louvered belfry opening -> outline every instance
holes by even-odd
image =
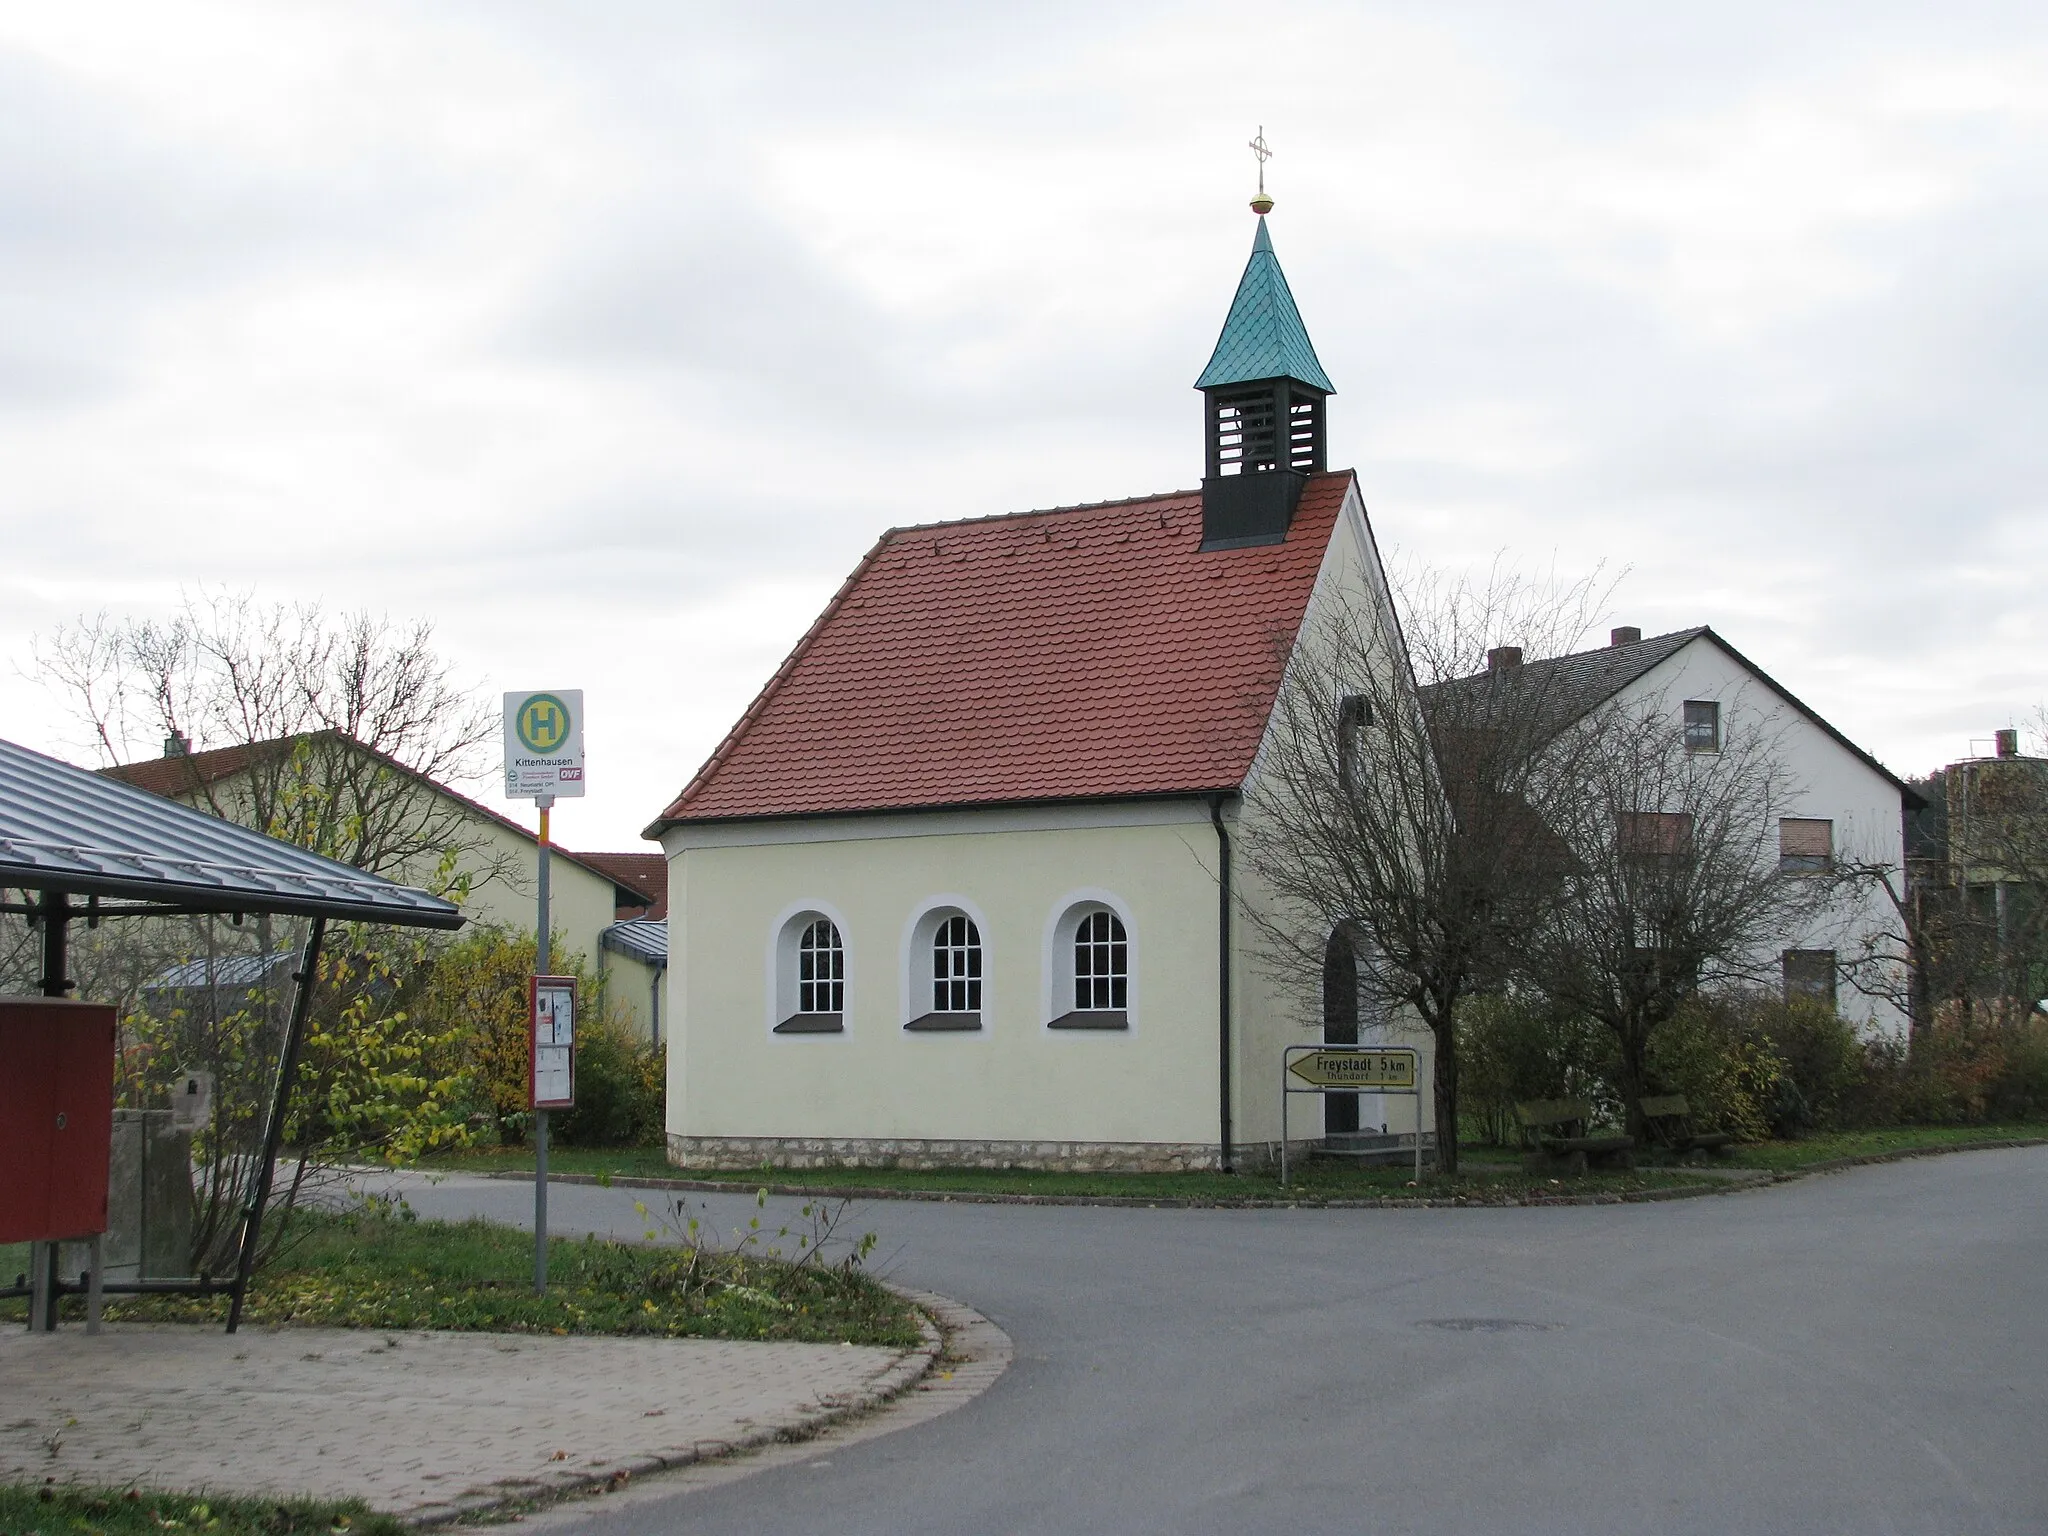
[[[1307,476],[1325,470],[1324,393],[1293,379],[1281,378],[1205,390],[1207,457],[1204,485],[1204,548],[1219,548],[1283,541]]]

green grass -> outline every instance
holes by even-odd
[[[550,1241],[548,1294],[532,1295],[532,1238],[516,1229],[478,1221],[459,1223],[412,1221],[389,1215],[301,1215],[289,1251],[256,1276],[244,1317],[252,1324],[791,1340],[913,1347],[921,1337],[910,1306],[857,1268],[791,1263],[810,1227],[783,1237],[761,1229],[744,1253],[733,1247],[623,1244],[597,1239]],[[109,1298],[105,1313],[110,1321],[213,1322],[225,1319],[225,1297]],[[24,1317],[25,1301],[0,1302],[0,1318]],[[82,1314],[83,1299],[66,1298],[67,1315]]]
[[[167,1529],[224,1536],[401,1536],[407,1528],[391,1517],[373,1513],[360,1501],[239,1498],[46,1484],[42,1485],[0,1485],[0,1536],[162,1536]]]
[[[1254,1201],[1326,1202],[1333,1200],[1396,1198],[1463,1199],[1486,1204],[1571,1194],[1620,1194],[1693,1186],[1712,1181],[1681,1170],[1644,1170],[1630,1174],[1597,1173],[1559,1179],[1524,1172],[1512,1154],[1495,1154],[1491,1163],[1477,1162],[1450,1180],[1428,1173],[1416,1184],[1409,1167],[1365,1169],[1319,1159],[1293,1168],[1291,1184],[1282,1187],[1273,1173],[1095,1173],[1009,1169],[916,1170],[896,1168],[758,1169],[719,1172],[677,1169],[652,1150],[586,1151],[567,1167],[550,1150],[550,1172],[587,1173],[603,1177],[685,1178],[727,1184],[742,1192],[770,1186],[823,1190],[856,1189],[886,1192],[1108,1198],[1231,1204]],[[438,1159],[433,1166],[450,1171],[532,1171],[531,1155],[515,1148]]]
[[[1820,1133],[1794,1140],[1742,1145],[1730,1150],[1724,1160],[1734,1166],[1788,1171],[1841,1158],[1871,1156],[1910,1151],[1940,1151],[1957,1145],[1988,1141],[2048,1139],[2048,1123],[2035,1122],[1992,1125],[1966,1125],[1903,1127]]]

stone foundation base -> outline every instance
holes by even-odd
[[[680,1168],[729,1171],[763,1167],[791,1168],[1020,1169],[1096,1172],[1179,1172],[1217,1169],[1220,1161],[1216,1144],[884,1138],[708,1137],[668,1134],[667,1160]]]

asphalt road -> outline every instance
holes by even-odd
[[[1937,1157],[1825,1176],[1761,1192],[1641,1206],[1469,1211],[1243,1212],[873,1203],[858,1211],[892,1277],[968,1301],[1011,1333],[1017,1362],[983,1397],[945,1418],[719,1487],[592,1511],[577,1529],[597,1533],[1057,1533],[1388,1532],[1471,1533],[2038,1533],[2048,1529],[2048,1148]],[[411,1194],[420,1213],[530,1217],[531,1186],[461,1179]],[[555,1229],[641,1234],[632,1192],[556,1185],[551,1196]],[[747,1202],[719,1200],[720,1221],[744,1220]]]

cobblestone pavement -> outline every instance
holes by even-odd
[[[0,1479],[362,1498],[374,1507],[431,1524],[522,1496],[623,1483],[632,1476],[775,1440],[781,1432],[828,1423],[904,1388],[925,1371],[938,1335],[917,1351],[834,1345],[285,1328],[248,1330],[229,1339],[216,1328],[112,1325],[97,1339],[74,1327],[52,1335],[0,1332]]]

